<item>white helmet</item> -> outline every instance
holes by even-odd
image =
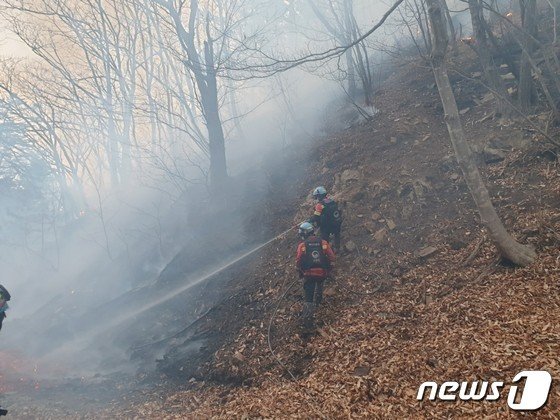
[[[300,236],[305,237],[307,237],[314,234],[314,227],[311,223],[306,221],[300,224],[298,232],[299,232]]]
[[[315,199],[320,199],[324,198],[327,194],[327,191],[325,187],[321,186],[319,186],[314,189],[312,194]]]

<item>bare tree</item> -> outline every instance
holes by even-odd
[[[12,67],[8,69],[3,67],[4,71],[11,75],[5,80],[0,80],[0,103],[11,118],[21,123],[25,128],[25,134],[28,141],[49,166],[57,182],[61,195],[62,210],[67,218],[75,217],[85,204],[81,180],[79,176],[80,167],[84,166],[87,153],[87,147],[80,143],[80,139],[74,139],[69,135],[73,130],[71,125],[67,124],[63,105],[47,91],[43,90],[34,74],[26,74],[22,72],[18,72]],[[22,87],[26,87],[24,93],[20,94]]]
[[[536,256],[535,252],[531,246],[520,244],[507,232],[492,203],[490,197],[465,136],[459,114],[457,105],[447,72],[446,57],[448,45],[448,34],[445,21],[445,17],[440,0],[427,0],[430,22],[433,48],[432,53],[432,67],[445,114],[445,119],[457,161],[476,204],[482,221],[503,257],[518,265],[525,266],[531,264]]]
[[[173,167],[184,177],[183,169],[198,160],[198,155],[209,155],[207,136],[200,129],[201,115],[197,110],[198,95],[191,72],[186,72],[172,41],[173,30],[165,25],[159,13],[155,13],[153,1],[83,0],[77,8],[75,3],[65,0],[38,0],[31,2],[8,0],[1,12],[12,22],[12,30],[52,72],[39,72],[31,78],[40,81],[44,99],[54,103],[48,96],[56,97],[57,118],[67,124],[66,129],[58,134],[61,140],[84,145],[91,171],[96,174],[98,187],[104,187],[106,170],[113,188],[128,182],[133,171],[136,179],[141,176],[152,182],[154,175],[141,170],[141,166],[149,161],[151,171],[167,172]],[[84,166],[71,174],[86,179]],[[152,144],[151,151],[145,144]]]
[[[536,0],[519,0],[520,4],[522,19],[522,24],[524,32],[522,46],[523,50],[522,54],[519,85],[519,100],[520,104],[523,109],[528,109],[533,105],[535,97],[535,89],[532,76],[532,67],[530,62],[532,55],[536,48],[534,40],[537,34],[537,9]]]
[[[322,26],[332,37],[336,42],[342,45],[352,44],[352,40],[360,37],[361,33],[355,17],[353,0],[327,0],[324,4],[313,0],[307,0],[307,3]],[[371,105],[373,90],[373,77],[368,49],[364,40],[349,48],[344,54],[346,69],[347,91],[351,99],[355,100],[358,96],[358,89],[357,82],[360,81],[365,105]]]
[[[183,61],[188,70],[193,73],[202,110],[208,134],[210,161],[210,181],[214,188],[222,188],[228,176],[226,160],[224,131],[220,114],[220,106],[218,96],[217,63],[215,62],[216,54],[214,47],[215,40],[211,31],[211,20],[209,12],[200,21],[198,0],[191,0],[188,5],[188,21],[186,27],[183,21],[183,14],[185,10],[185,2],[172,0],[153,0],[166,10],[171,19],[185,57]]]
[[[442,6],[444,10],[447,24],[449,32],[450,42],[451,47],[456,53],[457,43],[457,34],[447,2],[449,0],[445,0],[443,1],[442,2]]]

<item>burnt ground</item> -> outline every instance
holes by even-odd
[[[220,330],[206,327],[206,320],[229,316],[223,310],[231,301],[238,305],[248,300],[245,288],[246,273],[257,269],[263,253],[258,251],[235,263],[228,263],[289,227],[287,216],[299,200],[295,190],[298,186],[293,181],[304,176],[306,169],[302,162],[306,160],[311,147],[305,146],[296,150],[286,150],[262,161],[232,179],[226,196],[200,203],[189,214],[189,223],[195,239],[186,244],[153,282],[116,297],[98,308],[96,313],[88,313],[83,316],[87,322],[72,321],[79,325],[94,328],[156,299],[227,264],[227,268],[211,276],[205,281],[142,314],[137,315],[99,334],[89,343],[94,349],[91,356],[106,358],[100,367],[101,375],[72,370],[75,365],[45,362],[40,355],[25,355],[15,352],[0,352],[0,403],[10,408],[10,415],[19,418],[53,418],[79,416],[81,412],[94,413],[104,408],[111,401],[145,400],[144,394],[168,393],[193,375],[198,366],[211,359],[212,354],[223,344],[226,337]],[[125,350],[132,362],[118,370]],[[61,334],[52,338],[53,347],[65,336]],[[33,331],[27,331],[30,345],[33,341]],[[241,325],[241,320],[232,320],[231,325]]]
[[[480,165],[498,211],[508,229],[521,241],[536,246],[539,258],[529,268],[515,269],[501,261],[479,220],[463,178],[454,160],[431,72],[423,63],[417,62],[400,67],[379,92],[374,105],[381,111],[370,121],[336,131],[315,142],[309,159],[296,164],[307,169],[298,176],[281,176],[283,182],[272,183],[270,199],[255,215],[263,220],[273,220],[278,231],[305,218],[310,212],[309,191],[318,184],[325,184],[343,204],[345,251],[337,263],[336,275],[329,283],[324,306],[319,310],[317,334],[302,336],[298,318],[301,307],[301,292],[292,263],[297,239],[293,233],[273,243],[248,262],[241,263],[225,285],[222,302],[205,310],[190,330],[174,339],[160,365],[163,386],[112,402],[100,411],[81,411],[80,417],[230,418],[235,417],[395,417],[512,416],[503,397],[495,403],[445,403],[417,402],[416,391],[423,381],[501,380],[507,383],[521,370],[549,370],[556,383],[560,377],[559,307],[560,179],[558,155],[524,119],[505,122],[491,116],[492,102],[480,84],[451,73],[467,135],[480,160]],[[560,407],[560,388],[553,386],[548,404],[538,415],[552,418]],[[451,64],[470,75],[478,70],[467,53],[463,61]],[[531,118],[538,125],[544,125],[546,116],[537,114]],[[187,350],[199,340],[206,340],[195,352]],[[283,192],[288,183],[293,192],[291,201]]]

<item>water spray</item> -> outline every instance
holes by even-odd
[[[148,310],[152,309],[170,300],[176,296],[209,279],[260,250],[274,241],[280,238],[292,230],[293,226],[291,228],[283,232],[269,240],[255,247],[241,255],[229,261],[220,267],[198,278],[193,281],[174,290],[162,297],[137,310],[119,317],[113,321],[108,325],[106,325],[104,329],[109,329],[118,326],[129,319],[137,316]]]
[[[44,357],[47,357],[56,351],[58,353],[66,351],[71,351],[81,344],[86,346],[91,339],[118,326],[127,321],[170,300],[179,295],[211,278],[260,250],[271,243],[287,234],[297,226],[293,226],[265,242],[253,248],[239,256],[232,259],[216,269],[186,284],[181,286],[161,297],[142,307],[128,313],[120,315],[108,323],[93,329],[94,330],[75,338],[68,342],[48,352]]]

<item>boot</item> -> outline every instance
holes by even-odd
[[[302,315],[304,328],[309,329],[313,327],[314,302],[305,302],[303,308],[303,310]]]

